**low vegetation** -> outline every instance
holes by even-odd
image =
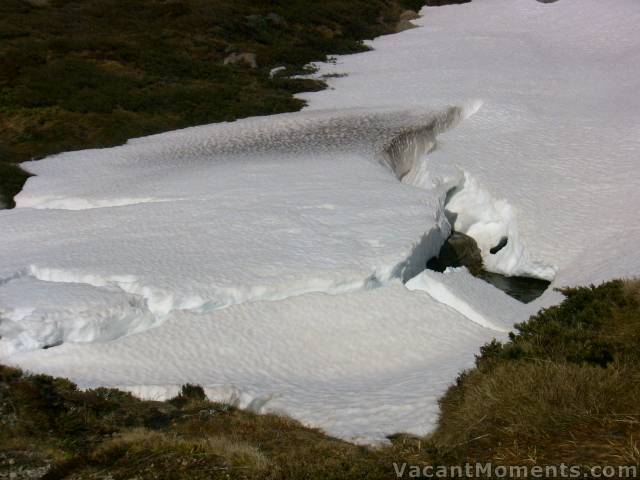
[[[584,465],[640,465],[640,281],[613,281],[599,286],[564,290],[568,299],[520,324],[507,343],[494,342],[483,347],[475,368],[462,374],[441,400],[439,428],[427,438],[393,435],[390,445],[369,449],[338,440],[283,416],[258,415],[209,401],[199,386],[185,385],[177,397],[165,402],[142,401],[122,391],[103,388],[81,392],[71,381],[0,366],[0,478],[184,479],[394,479],[393,462],[414,465],[460,465],[466,462],[491,462],[502,465],[539,465],[565,463]],[[326,59],[326,55],[364,50],[361,40],[395,30],[403,9],[417,10],[422,4],[444,4],[452,0],[327,0],[320,2],[296,0],[2,0],[0,6],[0,207],[10,204],[28,176],[18,165],[25,160],[68,150],[112,146],[129,138],[192,125],[297,110],[303,105],[292,93],[324,88],[320,82],[288,79],[310,61]],[[224,62],[234,53],[246,60],[235,63]],[[272,79],[271,68],[286,67]]]
[[[185,385],[177,397],[165,402],[143,401],[121,391],[103,388],[81,392],[69,381],[42,375],[28,375],[14,368],[0,367],[0,479],[14,472],[14,478],[43,478],[180,479],[232,478],[265,479],[386,479],[395,477],[393,463],[414,465],[461,465],[467,462],[492,462],[496,465],[625,465],[640,466],[640,414],[637,400],[640,395],[640,281],[612,281],[597,287],[567,289],[564,303],[542,311],[518,327],[508,343],[494,342],[483,347],[475,368],[462,374],[441,401],[442,413],[437,431],[425,438],[394,434],[390,445],[376,448],[361,447],[332,438],[283,416],[259,415],[208,401],[201,386]]]
[[[0,367],[0,479],[12,472],[24,478],[46,474],[45,478],[105,478],[208,479],[212,478],[265,479],[348,479],[387,478],[394,460],[410,457],[416,449],[414,445],[382,449],[369,449],[331,438],[317,430],[308,428],[286,417],[271,415],[258,415],[207,401],[201,387],[186,385],[179,396],[167,402],[141,401],[124,392],[108,389],[80,391],[69,381],[42,375],[27,375],[10,367]]]
[[[194,125],[298,110],[304,103],[293,97],[293,93],[323,88],[322,82],[291,79],[287,76],[301,71],[308,62],[326,59],[326,55],[356,52],[366,49],[361,40],[394,31],[404,9],[417,9],[425,3],[420,0],[325,0],[321,2],[292,0],[3,0],[0,5],[0,194],[9,205],[24,181],[26,175],[14,166],[18,162],[64,151],[118,145],[131,138]],[[286,67],[272,79],[269,72],[275,67]],[[227,60],[236,53],[242,60],[232,63]]]
[[[499,462],[510,464],[558,464],[562,462],[578,465],[638,465],[640,461],[640,335],[640,281],[612,281],[597,287],[565,289],[566,300],[561,304],[542,311],[525,323],[518,324],[508,343],[494,342],[483,347],[475,369],[463,374],[440,402],[442,412],[439,428],[431,438],[432,442],[447,451],[448,458]]]

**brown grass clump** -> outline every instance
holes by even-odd
[[[188,468],[192,472],[200,470],[205,471],[209,470],[228,471],[239,468],[246,477],[256,478],[265,473],[270,466],[270,462],[258,448],[245,442],[220,435],[194,439],[188,439],[180,436],[176,433],[151,430],[144,428],[137,428],[123,432],[116,437],[102,443],[92,454],[88,463],[94,466],[107,466],[116,471],[121,470],[136,474],[139,467],[147,468],[139,459],[147,461],[153,459],[153,463],[163,465],[165,469],[172,469],[176,466]],[[149,471],[156,471],[155,467]]]
[[[640,375],[626,367],[611,366],[607,368],[566,363],[519,361],[499,366],[489,372],[474,370],[461,379],[461,383],[464,387],[449,394],[441,401],[442,413],[439,430],[431,440],[448,448],[466,450],[468,455],[483,457],[488,454],[496,458],[524,461],[572,460],[576,465],[599,459],[604,464],[617,462],[622,447],[634,433],[640,433],[640,413],[637,408],[637,400],[640,395]],[[591,438],[597,445],[597,450],[583,443],[577,449],[574,439],[580,437]],[[514,450],[517,445],[529,448]],[[531,447],[538,453],[532,457]]]
[[[544,310],[525,323],[517,326],[518,331],[506,345],[495,342],[484,347],[476,368],[463,374],[440,402],[442,410],[439,427],[430,440],[450,458],[506,462],[512,464],[549,464],[561,462],[588,465],[636,465],[638,461],[638,440],[640,436],[640,359],[637,352],[640,341],[640,281],[611,281],[598,287],[564,290],[568,298],[561,305]]]

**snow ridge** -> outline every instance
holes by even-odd
[[[85,210],[101,208],[117,207],[141,204],[146,203],[157,203],[178,200],[176,199],[166,199],[150,197],[137,198],[133,197],[125,197],[97,200],[93,201],[87,198],[69,197],[44,196],[40,197],[28,197],[21,201],[20,208],[49,209],[76,210]]]
[[[484,315],[480,313],[467,301],[457,293],[455,292],[455,288],[447,285],[429,272],[425,272],[421,275],[418,275],[407,282],[406,287],[410,290],[419,290],[428,293],[431,297],[439,302],[452,308],[471,321],[485,328],[504,333],[508,332],[511,328],[498,325]]]
[[[172,201],[183,197],[184,191],[170,192],[170,188],[158,188],[166,179],[167,169],[175,168],[178,160],[182,170],[217,164],[221,166],[257,158],[290,158],[315,152],[321,156],[329,153],[354,154],[389,164],[385,151],[412,132],[431,141],[438,134],[456,125],[476,107],[449,106],[436,110],[429,108],[375,108],[333,109],[249,118],[233,122],[199,126],[131,140],[122,146],[108,149],[69,152],[49,157],[44,161],[24,162],[23,167],[33,174],[15,199],[17,208],[28,208],[78,210]],[[149,177],[157,184],[145,191]],[[91,175],[78,175],[78,169],[90,171]],[[96,182],[95,176],[103,177],[102,182]],[[397,176],[399,167],[391,165]]]

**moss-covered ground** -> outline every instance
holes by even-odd
[[[287,75],[300,72],[308,62],[326,59],[327,54],[353,53],[365,49],[362,40],[393,31],[404,9],[418,9],[424,2],[420,0],[325,0],[318,2],[303,0],[1,0],[0,5],[0,200],[12,207],[14,196],[22,186],[25,176],[15,165],[22,161],[64,151],[118,145],[132,138],[194,125],[298,110],[304,103],[293,97],[293,93],[323,88],[322,82],[290,79]],[[257,67],[244,63],[224,65],[224,60],[232,53],[254,53]],[[269,71],[278,66],[286,67],[279,77],[270,78]]]

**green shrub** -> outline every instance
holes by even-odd
[[[565,361],[580,364],[598,365],[604,367],[615,361],[631,358],[635,361],[640,360],[640,353],[637,348],[640,335],[639,303],[638,298],[628,293],[628,283],[618,280],[597,286],[563,289],[567,299],[560,304],[541,311],[526,322],[515,325],[517,333],[510,334],[510,341],[505,344],[494,342],[482,348],[478,364],[479,368],[489,368],[504,361],[524,359]]]

